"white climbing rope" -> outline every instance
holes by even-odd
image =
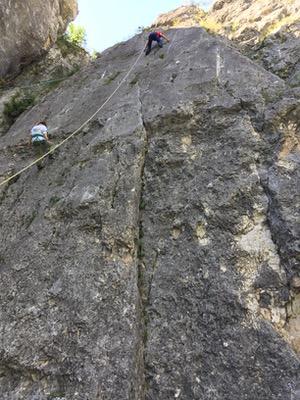
[[[139,61],[144,51],[144,47],[143,49],[135,61],[121,81],[119,83],[116,88],[111,94],[105,101],[92,116],[87,119],[83,124],[67,137],[58,144],[52,147],[49,151],[14,174],[10,176],[6,179],[0,183],[0,187],[7,183],[21,174],[45,158],[56,150],[69,140],[85,127],[104,107],[113,97],[117,93],[121,87],[125,82]]]

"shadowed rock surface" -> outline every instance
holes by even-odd
[[[132,400],[201,399],[240,400],[297,398],[299,366],[299,259],[299,95],[278,77],[268,72],[201,28],[170,30],[171,43],[159,52],[155,50],[146,58],[142,58],[133,74],[101,114],[79,135],[60,149],[40,172],[33,168],[0,190],[0,339],[0,398],[6,400],[87,399]],[[30,149],[17,147],[27,141],[26,133],[37,120],[47,117],[54,142],[60,141],[87,119],[105,100],[138,56],[146,39],[140,35],[103,53],[102,57],[65,82],[31,110],[21,116],[1,140],[0,179],[33,160]]]
[[[22,67],[35,60],[46,52],[56,41],[58,34],[63,34],[68,23],[74,19],[77,14],[77,0],[48,0],[44,1],[18,0],[1,0],[0,7],[0,78],[13,74],[18,73]]]
[[[82,48],[69,42],[66,38],[61,37],[48,53],[37,61],[28,66],[23,68],[22,72],[12,79],[0,83],[0,137],[6,133],[12,124],[25,109],[29,109],[43,99],[45,95],[61,84],[65,80],[76,72],[82,67],[88,65],[91,59],[88,53]]]

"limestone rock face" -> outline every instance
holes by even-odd
[[[59,149],[40,172],[34,167],[0,189],[0,396],[3,400],[87,400],[165,400],[169,399],[200,400],[298,399],[299,391],[299,197],[300,175],[299,120],[299,92],[277,76],[267,71],[218,38],[199,28],[169,30],[171,43],[141,59],[132,75],[113,99],[83,131]],[[70,78],[15,122],[0,144],[0,179],[32,161],[32,152],[25,144],[29,130],[37,120],[47,118],[53,142],[57,143],[81,125],[105,101],[139,55],[145,43],[145,36],[139,35],[104,52],[98,60]]]
[[[234,0],[228,1],[220,0],[215,2],[209,14],[222,24],[224,30],[231,31],[232,37],[237,37],[241,40],[255,40],[254,32],[258,35],[265,35],[273,33],[277,31],[283,26],[291,24],[300,19],[300,5],[298,0],[285,1],[281,0],[250,1],[244,0]]]
[[[218,0],[206,14],[199,6],[183,6],[171,12],[161,15],[154,25],[164,28],[201,26],[213,34],[219,35],[229,39],[243,53],[283,79],[287,80],[292,87],[300,86],[300,65],[299,61],[300,45],[300,0],[269,0],[265,1],[245,0]]]
[[[14,74],[19,71],[21,67],[36,59],[47,50],[56,42],[57,36],[65,31],[67,25],[77,14],[77,0],[54,0],[38,1],[24,0],[20,1],[16,0],[2,0],[0,4],[0,78],[10,74]]]
[[[189,27],[196,26],[199,22],[205,15],[205,13],[200,7],[196,5],[190,6],[182,6],[170,12],[160,15],[154,22],[153,26],[169,28],[173,26],[178,27]]]
[[[62,36],[48,52],[37,61],[22,69],[22,72],[13,79],[4,82],[0,86],[0,137],[5,134],[15,119],[22,111],[22,103],[25,103],[27,109],[31,108],[43,98],[48,93],[58,86],[65,80],[90,62],[91,58],[87,52],[82,48],[71,43]],[[26,99],[32,100],[26,104]],[[19,105],[14,104],[19,101]]]
[[[254,1],[240,0],[228,1],[220,0],[215,2],[212,11],[209,13],[211,18],[221,26],[220,32],[237,42],[244,52],[252,58],[261,62],[268,69],[285,79],[289,79],[290,83],[294,86],[300,86],[300,65],[299,61],[300,45],[300,4],[299,0],[278,0]]]

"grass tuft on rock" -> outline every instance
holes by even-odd
[[[105,80],[105,84],[107,85],[111,83],[119,76],[121,72],[119,71],[117,71],[113,73]]]

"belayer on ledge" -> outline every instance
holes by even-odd
[[[159,44],[157,45],[162,48],[163,47],[163,43],[162,38],[166,40],[167,42],[171,42],[170,41],[162,32],[157,31],[155,32],[151,32],[149,35],[148,40],[145,47],[146,51],[145,55],[147,56],[151,51],[152,43],[154,41],[155,41]]]

